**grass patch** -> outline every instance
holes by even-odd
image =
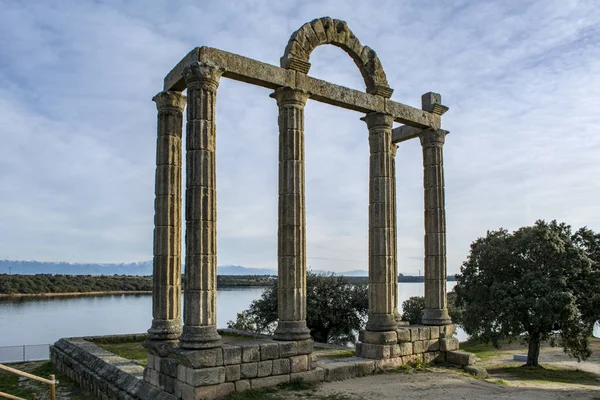
[[[228,395],[224,400],[261,400],[266,398],[274,400],[284,399],[284,397],[277,397],[270,396],[278,392],[278,390],[274,388],[263,388],[259,389],[253,389],[242,392],[233,392]]]
[[[489,370],[490,373],[501,373],[511,378],[524,381],[548,382],[572,384],[598,385],[599,379],[595,374],[577,369],[567,369],[548,365],[543,367],[513,366],[504,366],[494,369]]]
[[[301,379],[295,379],[288,382],[278,384],[277,387],[284,390],[295,391],[312,390],[316,389],[316,383],[310,382],[305,381]]]
[[[500,355],[507,351],[511,351],[510,349],[506,349],[501,347],[499,348],[494,347],[492,343],[483,343],[475,341],[468,341],[460,343],[460,350],[473,353],[482,361],[486,361],[492,358]],[[500,344],[507,344],[508,342]]]
[[[48,379],[53,373],[59,382],[57,386],[57,398],[61,399],[78,400],[82,400],[89,399],[89,395],[82,391],[75,382],[66,376],[56,372],[50,362],[31,362],[27,363],[12,364],[11,367]],[[30,399],[35,392],[38,398],[43,399],[48,398],[49,392],[49,386],[45,384],[29,379],[21,378],[17,375],[3,371],[0,371],[0,391],[16,396]]]
[[[131,341],[127,342],[106,343],[96,342],[97,345],[102,348],[119,356],[139,363],[145,367],[147,363],[147,356],[148,354],[146,350],[142,345],[141,341]]]
[[[317,357],[320,358],[334,358],[332,359],[341,358],[347,358],[354,357],[356,352],[352,349],[348,350],[342,350],[324,353],[325,354],[318,354],[317,352]]]

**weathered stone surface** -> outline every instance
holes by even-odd
[[[308,356],[306,355],[299,355],[297,356],[293,356],[289,358],[290,362],[290,371],[291,373],[300,372],[306,371],[308,368]]]
[[[260,346],[260,352],[261,360],[268,360],[275,359],[279,358],[279,344],[276,342],[269,342],[265,343],[261,343]]]
[[[176,400],[175,396],[159,389],[160,384],[169,386],[167,381],[169,377],[150,367],[146,373],[143,367],[134,362],[115,355],[81,338],[72,338],[70,339],[61,339],[50,348],[50,356],[55,368],[80,384],[83,388],[89,392],[95,393],[97,397],[104,397],[109,399]],[[142,380],[145,375],[157,385],[153,385]]]
[[[447,309],[446,278],[447,274],[446,267],[446,237],[445,214],[444,178],[443,169],[443,153],[442,149],[447,131],[439,129],[425,129],[419,136],[423,149],[425,224],[425,308],[423,316],[423,323],[429,325],[445,325],[451,322]]]
[[[203,46],[194,49],[179,62],[167,76],[164,81],[164,89],[182,91],[186,88],[182,70],[191,63],[198,62],[217,65],[225,70],[222,76],[256,85],[272,89],[279,87],[289,87],[306,91],[311,93],[311,99],[362,113],[377,112],[387,112],[391,114],[396,122],[402,123],[421,128],[429,127],[440,128],[440,115],[396,102],[381,96],[347,88],[301,74],[296,75],[295,71],[285,69],[217,49]]]
[[[369,113],[363,119],[367,124],[369,131],[370,158],[369,203],[369,311],[366,330],[379,332],[384,331],[396,331],[397,325],[394,315],[394,284],[395,236],[393,200],[395,196],[393,192],[394,186],[391,169],[393,159],[391,141],[391,134],[393,119],[390,115],[382,113]]]
[[[228,345],[224,344],[222,347],[223,361],[223,365],[229,365],[240,364],[242,361],[242,348],[238,346],[232,345]]]
[[[265,360],[267,361],[262,361],[258,362],[257,373],[257,377],[261,377],[268,376],[272,374],[273,366],[273,361],[271,360]]]
[[[179,348],[172,351],[172,356],[182,365],[192,368],[199,368],[219,366],[223,365],[223,353],[221,348],[204,349],[194,350]]]
[[[186,232],[185,239],[186,251],[185,274],[186,284],[184,308],[184,325],[180,339],[180,347],[190,349],[198,349],[219,347],[222,343],[221,338],[216,329],[216,173],[215,143],[216,133],[215,117],[216,113],[216,94],[222,69],[210,64],[195,62],[186,66],[183,71],[188,93],[186,164],[187,177],[186,188]]]
[[[431,338],[430,329],[429,327],[419,327],[419,340],[427,340]]]
[[[467,372],[479,378],[480,378],[484,379],[489,378],[489,374],[485,368],[474,365],[466,365],[463,369]]]
[[[310,55],[317,46],[325,44],[331,44],[341,48],[348,53],[355,62],[364,79],[367,92],[384,96],[390,98],[393,90],[389,88],[385,73],[375,52],[367,46],[363,47],[360,42],[348,27],[345,21],[325,17],[304,24],[301,28],[294,32],[290,38],[280,62],[282,68],[288,68],[297,70],[305,74],[308,73],[308,68],[297,69],[297,65],[309,64]]]
[[[304,106],[309,96],[307,92],[285,88],[277,88],[273,94],[279,108],[279,193],[278,246],[278,325],[274,333],[274,340],[299,340],[310,339],[310,331],[306,326],[306,235],[304,165]]]
[[[405,356],[402,357],[402,364],[405,365],[413,365],[418,361],[423,362],[423,355],[422,353],[420,354],[416,354]]]
[[[440,351],[453,351],[458,349],[459,347],[459,341],[457,338],[451,337],[446,337],[448,338],[443,338],[439,339],[439,347]]]
[[[260,345],[256,343],[239,343],[242,350],[242,363],[256,362],[260,361]]]
[[[438,339],[440,336],[440,327],[438,326],[430,326],[429,329],[430,329],[430,333],[431,339]]]
[[[443,362],[440,358],[440,352],[426,352],[424,353],[423,354],[423,362],[426,364],[430,364],[439,362]]]
[[[290,380],[292,381],[297,380],[301,380],[307,382],[321,382],[325,380],[325,370],[321,368],[315,368],[314,370],[302,372],[292,373],[290,375]]]
[[[419,354],[424,352],[425,350],[425,342],[420,340],[412,343],[413,345],[413,353],[415,354]]]
[[[425,352],[435,352],[440,350],[440,346],[439,339],[429,339],[431,340],[427,340],[423,341]]]
[[[253,389],[259,389],[264,387],[268,387],[275,386],[281,383],[286,383],[290,381],[290,375],[279,375],[273,376],[251,379],[250,381],[251,387]]]
[[[153,269],[153,319],[148,338],[150,340],[173,340],[178,338],[181,333],[181,290],[180,286],[181,278],[181,182],[182,134],[183,112],[186,102],[186,97],[179,92],[172,92],[166,91],[156,95],[153,99],[156,103],[158,111],[158,129],[155,192],[156,197],[155,206],[154,254]]]
[[[182,400],[196,400],[200,399],[205,400],[213,400],[220,399],[226,396],[231,392],[235,391],[235,384],[230,382],[226,383],[222,383],[217,385],[196,387],[188,384],[182,384]]]
[[[235,365],[228,365],[224,367],[225,369],[225,380],[228,382],[236,381],[241,379],[241,368],[239,364]]]
[[[460,351],[449,351],[445,353],[446,355],[446,362],[453,364],[460,365],[460,366],[471,365],[475,363],[476,359],[475,355],[471,353]]]
[[[251,389],[250,380],[239,380],[235,382],[235,390],[238,392],[242,392]]]
[[[399,343],[406,342],[410,342],[411,340],[411,331],[407,328],[399,328],[396,330],[397,336],[397,342]]]
[[[386,359],[391,357],[393,345],[384,345],[364,343],[358,343],[356,347],[356,356],[360,357],[372,359]]]
[[[289,374],[290,372],[291,367],[290,366],[290,362],[289,358],[280,358],[282,359],[277,359],[272,361],[272,374],[274,375]]]
[[[282,358],[297,355],[298,353],[298,346],[297,342],[293,341],[287,342],[281,341],[283,342],[279,342],[279,349],[280,357]],[[305,344],[303,341],[303,345]]]
[[[254,378],[257,376],[258,370],[258,363],[256,362],[252,362],[250,363],[245,363],[241,364],[240,368],[241,378],[243,379]]]
[[[454,335],[455,334],[456,326],[453,324],[447,324],[449,325],[444,325],[439,327],[440,331],[440,337],[450,337]]]
[[[203,368],[197,369],[187,368],[186,384],[187,383],[193,386],[202,386],[213,385],[225,382],[225,367],[213,367],[211,368]]]
[[[413,342],[419,340],[420,340],[420,335],[419,326],[409,326],[407,328],[410,333],[410,341]]]
[[[312,339],[309,339],[305,340],[300,340],[296,342],[297,344],[297,353],[298,355],[305,354],[311,354],[313,351],[313,346],[314,344]],[[283,357],[283,355],[280,356]]]
[[[397,333],[394,331],[380,332],[376,332],[363,330],[359,332],[359,341],[364,343],[381,344],[397,344]]]
[[[405,342],[401,343],[397,344],[399,345],[393,347],[392,353],[392,357],[404,356],[413,354],[413,343],[409,342]]]

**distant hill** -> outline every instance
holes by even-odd
[[[77,275],[138,275],[147,276],[152,274],[152,261],[146,261],[134,263],[108,264],[80,263],[28,261],[0,260],[0,274],[9,273],[23,275],[46,274]],[[240,276],[241,275],[277,275],[277,269],[257,268],[252,268],[235,265],[224,265],[216,267],[218,275]],[[350,277],[364,277],[368,276],[368,270],[350,270],[352,271],[334,272],[338,275],[342,275]],[[424,277],[420,276],[405,276],[400,273],[400,282],[423,282]],[[313,270],[314,273],[321,274],[330,274],[332,271],[320,270]],[[455,280],[453,276],[449,276],[447,280]]]
[[[0,260],[0,273],[8,273],[24,275],[45,274],[78,275],[141,275],[146,276],[152,274],[152,261],[146,261],[134,263],[110,264],[78,263],[55,262],[22,261],[6,260]],[[229,265],[216,267],[218,275],[276,275],[277,271],[273,269],[247,268],[241,266]]]

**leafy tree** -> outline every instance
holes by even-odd
[[[425,306],[424,296],[414,296],[410,297],[402,303],[402,311],[403,309],[402,318],[403,320],[409,322],[411,325],[416,324],[421,324]]]
[[[500,340],[522,337],[529,346],[527,366],[538,366],[540,343],[547,340],[554,344],[555,333],[560,332],[556,341],[568,353],[579,360],[588,358],[591,353],[588,344],[588,338],[600,313],[599,300],[600,286],[598,257],[600,246],[600,237],[586,228],[581,229],[573,234],[570,227],[564,223],[537,221],[533,226],[521,228],[511,234],[506,230],[488,231],[487,236],[472,243],[470,253],[463,265],[455,287],[457,305],[464,308],[460,323],[467,333],[473,337],[498,346]]]
[[[355,341],[355,332],[363,327],[368,311],[367,285],[352,285],[344,276],[328,275],[319,275],[308,272],[307,277],[307,325],[315,341],[323,342],[344,343]],[[264,333],[273,333],[277,322],[277,285],[276,280],[273,285],[265,289],[261,297],[251,303],[249,309],[237,315],[236,321],[228,321],[228,328],[251,330]]]
[[[414,296],[409,298],[402,303],[402,311],[403,309],[402,319],[409,322],[411,324],[421,324],[425,306],[424,296]],[[453,323],[459,324],[463,310],[456,306],[456,293],[452,291],[447,293],[448,311]]]

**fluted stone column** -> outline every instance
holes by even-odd
[[[396,240],[394,208],[395,194],[392,168],[393,164],[392,144],[391,140],[393,119],[391,115],[380,113],[369,113],[363,119],[369,128],[370,162],[369,199],[369,311],[366,331],[394,331],[397,325],[394,314],[394,301],[397,296],[394,291],[397,286],[397,281],[394,277],[395,272],[394,263],[396,259]]]
[[[217,88],[222,71],[214,66],[200,63],[194,63],[184,69],[183,73],[187,87],[188,104],[187,113],[186,158],[186,230],[185,243],[186,247],[184,307],[184,325],[179,347],[191,349],[219,347],[222,342],[216,328],[216,269],[217,259],[216,248],[217,244],[216,229],[217,220],[215,155],[216,137],[215,112]]]
[[[394,286],[393,291],[394,317],[398,325],[408,325],[409,322],[403,321],[398,309],[398,279],[399,271],[398,273],[397,238],[398,234],[397,227],[397,208],[396,206],[397,202],[396,195],[397,197],[396,186],[396,170],[395,159],[398,147],[396,144],[392,143],[391,148],[391,173],[393,189],[392,190],[393,214],[394,243],[393,278],[393,284]]]
[[[148,332],[148,339],[153,341],[174,340],[180,336],[182,327],[181,319],[181,243],[182,165],[182,135],[183,111],[187,99],[180,92],[166,91],[157,94],[152,100],[156,103],[158,111],[158,130],[155,187],[155,201],[153,277],[153,318],[152,325]]]
[[[446,238],[443,154],[442,150],[446,134],[449,132],[439,129],[426,129],[420,136],[423,152],[424,179],[425,229],[424,247],[425,251],[424,267],[425,271],[425,308],[422,323],[429,325],[443,325],[451,323],[447,308],[446,277]]]
[[[278,249],[278,325],[273,337],[278,340],[302,340],[310,338],[310,332],[306,325],[306,238],[305,193],[304,138],[304,107],[309,95],[304,92],[283,87],[275,90],[272,95],[277,101],[279,112],[278,122],[279,128],[279,184]]]

